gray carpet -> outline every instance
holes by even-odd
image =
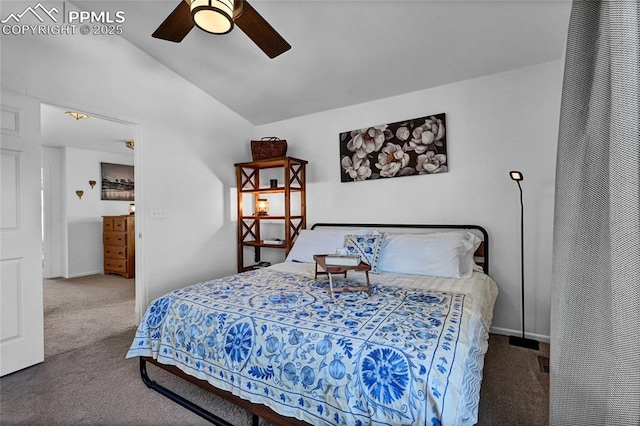
[[[45,343],[45,359],[62,352],[86,346],[127,329],[136,326],[135,307],[135,279],[125,279],[118,275],[94,275],[69,279],[44,279],[44,321]]]
[[[139,378],[137,360],[125,360],[124,356],[133,339],[135,328],[130,329],[87,346],[50,357],[44,363],[0,379],[2,400],[0,424],[7,425],[201,425],[207,422],[146,387]],[[215,401],[219,398],[208,395],[195,386],[178,380],[150,365],[149,370],[154,379],[169,386],[179,387],[186,396],[220,414],[224,413],[227,419],[235,419],[233,424],[250,425],[250,416],[240,408],[231,413],[228,406],[221,406]]]
[[[47,308],[46,322],[70,322],[66,324],[48,325],[47,356],[44,363],[4,377],[0,379],[0,425],[204,425],[206,421],[146,387],[139,378],[137,360],[124,360],[136,328],[128,325],[133,309],[132,280],[109,278],[110,284],[104,283],[86,287],[82,294],[77,293],[78,280],[55,280],[63,288],[66,281],[73,296],[65,300],[64,289],[57,289],[55,297],[49,298],[51,287],[46,290]],[[539,352],[509,346],[506,336],[491,335],[489,352],[486,357],[479,414],[479,425],[547,425],[549,375],[539,371],[538,355],[548,355],[548,345],[543,344]],[[251,417],[247,412],[203,391],[196,386],[176,378],[153,366],[149,366],[149,374],[153,379],[182,394],[238,426],[251,425]],[[130,295],[123,298],[131,298],[130,308],[122,308],[122,300],[115,295],[117,288]],[[76,311],[74,300],[80,303],[85,313],[71,312],[64,321],[64,309]],[[112,306],[120,320],[107,320],[107,306]],[[81,326],[70,319],[75,316],[82,318]],[[80,331],[88,333],[82,339],[75,336]],[[61,330],[59,335],[53,334],[55,330]],[[268,422],[261,421],[261,425],[266,426]]]
[[[535,351],[509,345],[507,336],[491,334],[489,341],[489,349],[485,357],[485,365],[481,391],[478,425],[541,426],[548,424],[549,410],[549,393],[550,379],[549,374],[541,371],[538,356],[549,358],[549,345],[545,343],[540,343],[540,351]]]

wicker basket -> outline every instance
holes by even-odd
[[[266,137],[259,140],[251,140],[251,152],[253,161],[264,160],[274,158],[282,157],[286,156],[287,146],[287,141],[274,137]]]

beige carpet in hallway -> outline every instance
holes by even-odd
[[[44,321],[45,343],[45,358],[70,350],[86,346],[127,329],[136,326],[135,307],[135,279],[125,279],[118,275],[93,275],[69,279],[57,278],[44,280]]]

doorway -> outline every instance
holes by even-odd
[[[135,166],[136,158],[134,154],[137,125],[115,119],[56,105],[41,103],[42,175],[42,243],[45,308],[45,357],[54,355],[100,337],[106,332],[117,332],[119,327],[130,327],[137,322],[135,310],[135,278],[127,279],[119,275],[104,275],[104,261],[102,216],[130,215],[130,205],[136,201],[122,200],[104,200],[102,194],[102,163]],[[89,117],[81,118],[68,112],[83,112]]]

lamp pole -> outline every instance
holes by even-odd
[[[521,231],[520,235],[521,255],[521,304],[522,326],[522,337],[510,336],[509,341],[509,345],[516,346],[537,350],[539,349],[539,345],[538,341],[531,339],[527,339],[525,336],[525,298],[524,275],[524,214],[523,191],[520,183],[523,179],[523,173],[516,171],[511,171],[510,174],[511,178],[516,181],[520,192],[520,225]]]
[[[520,181],[516,181],[520,192],[520,208],[521,212],[520,216],[521,220],[521,232],[520,237],[521,241],[521,294],[522,316],[522,339],[525,339],[525,311],[524,278],[524,214],[523,193]]]

